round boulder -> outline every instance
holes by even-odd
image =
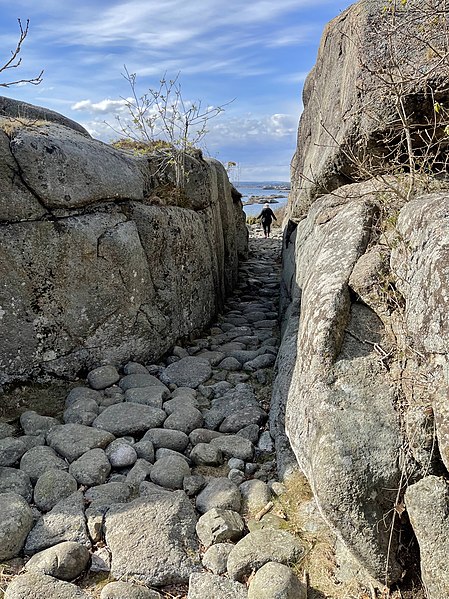
[[[306,599],[307,593],[305,585],[299,581],[290,568],[285,565],[274,562],[269,562],[260,568],[256,573],[250,584],[248,591],[248,599],[273,599],[274,597],[278,599]]]
[[[60,500],[68,497],[77,491],[77,482],[73,476],[67,472],[62,470],[52,469],[54,470],[48,470],[41,475],[37,481],[34,490],[34,502],[40,511],[45,512],[50,511]]]
[[[20,552],[33,525],[33,515],[30,507],[23,497],[16,493],[0,493],[0,560],[8,560],[17,556]]]
[[[34,555],[26,564],[25,569],[29,571],[39,572],[59,579],[68,581],[76,578],[85,570],[90,558],[89,550],[84,546],[75,542],[67,541],[58,544]]]

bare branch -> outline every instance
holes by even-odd
[[[25,41],[29,31],[29,19],[27,19],[25,27],[23,26],[20,17],[18,21],[20,33],[15,49],[11,51],[11,56],[0,68],[0,73],[1,73],[10,69],[14,69],[20,67],[22,60],[22,58],[18,56],[21,51],[23,42]],[[4,87],[7,88],[15,85],[28,83],[34,85],[38,85],[41,83],[44,70],[41,70],[39,74],[32,78],[23,78],[11,81],[4,82],[0,82],[0,87]]]

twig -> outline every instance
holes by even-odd
[[[254,518],[256,521],[260,521],[262,517],[268,513],[274,506],[274,502],[270,501],[256,514]]]

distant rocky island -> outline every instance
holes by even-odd
[[[278,200],[280,198],[285,198],[288,196],[282,195],[273,194],[269,196],[261,196],[251,195],[247,201],[242,203],[245,205],[262,204],[269,203],[279,203]],[[264,189],[268,189],[265,186]]]
[[[291,188],[290,183],[284,183],[282,184],[272,184],[265,185],[261,188],[263,189],[268,190],[277,190],[290,191]]]

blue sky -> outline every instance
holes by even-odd
[[[118,137],[105,123],[115,124],[116,115],[127,118],[122,98],[130,97],[130,89],[122,75],[124,65],[137,76],[139,92],[143,94],[149,87],[156,88],[164,73],[171,79],[179,73],[183,99],[211,106],[222,105],[233,100],[220,115],[208,123],[209,132],[204,139],[207,153],[225,163],[231,160],[239,164],[239,180],[289,180],[289,163],[295,149],[297,124],[302,107],[301,94],[304,78],[315,62],[318,45],[324,25],[352,3],[346,0],[141,0],[14,0],[0,0],[0,63],[4,63],[18,38],[17,18],[30,19],[30,32],[23,45],[21,68],[0,74],[0,82],[16,77],[32,77],[44,68],[44,81],[38,86],[27,85],[0,89],[0,94],[56,110],[84,125],[95,138],[109,141]]]

